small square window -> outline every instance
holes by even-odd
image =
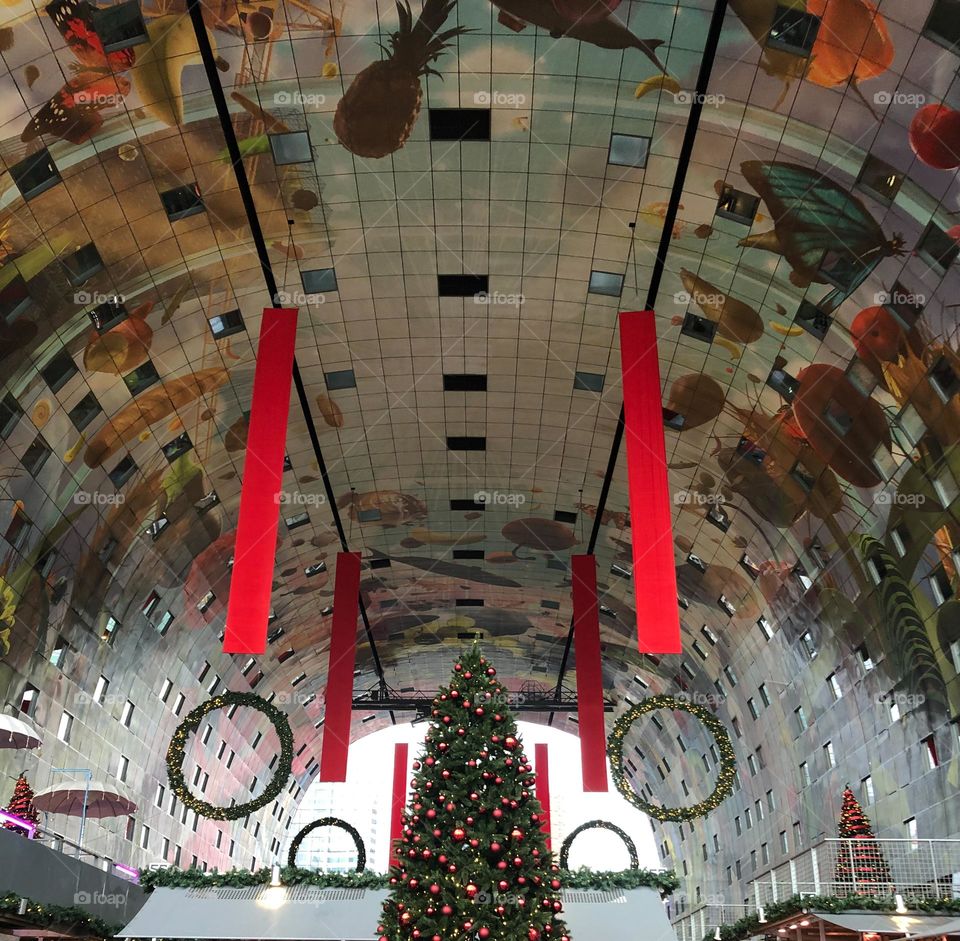
[[[935,0],[923,30],[923,35],[946,48],[956,51],[956,47],[960,44],[960,0]]]
[[[925,295],[909,291],[900,281],[895,281],[889,292],[885,292],[879,296],[885,308],[891,312],[906,330],[912,329],[923,312],[925,300]]]
[[[185,432],[163,446],[162,451],[168,462],[172,462],[185,454],[192,449],[193,446],[189,434]]]
[[[589,278],[588,293],[596,294],[614,297],[620,297],[623,289],[624,278],[622,274],[596,270],[592,270]]]
[[[114,297],[89,311],[88,315],[95,329],[102,334],[128,318],[128,313],[124,304],[118,297]]]
[[[157,623],[156,628],[158,632],[161,636],[165,635],[174,618],[173,614],[168,609]]]
[[[0,320],[8,325],[13,323],[30,308],[33,302],[28,290],[26,283],[20,274],[14,274],[10,281],[0,289]]]
[[[148,42],[149,38],[138,0],[127,0],[116,5],[92,9],[92,22],[94,30],[101,40],[104,52],[110,53]]]
[[[101,256],[94,243],[90,242],[75,251],[62,259],[68,278],[74,287],[81,285],[104,267]]]
[[[930,222],[917,244],[916,253],[922,258],[935,270],[942,274],[948,269],[960,254],[960,245],[938,226],[934,223]]]
[[[196,603],[197,610],[201,613],[205,613],[216,599],[216,595],[213,591],[209,591]]]
[[[931,573],[929,577],[930,585],[937,606],[942,605],[953,596],[954,592],[949,579],[942,564],[940,564]]]
[[[895,198],[905,177],[889,165],[872,154],[868,154],[857,178],[857,185],[866,190],[882,203],[891,204]]]
[[[21,463],[31,477],[36,477],[44,465],[51,454],[51,450],[41,435],[37,435],[22,457]]]
[[[800,381],[788,373],[783,369],[779,367],[775,367],[769,374],[766,381],[768,385],[776,391],[788,402],[792,401],[800,385]]]
[[[605,378],[604,374],[597,374],[586,372],[576,371],[573,386],[574,390],[598,393],[602,392]]]
[[[66,350],[60,350],[41,370],[41,375],[52,392],[57,392],[75,375],[79,372],[72,358]]]
[[[472,108],[468,109],[452,108],[430,108],[428,118],[430,141],[489,141],[491,128],[491,112],[489,108]]]
[[[321,268],[302,271],[301,275],[304,291],[308,294],[320,294],[338,291],[338,286],[334,268]]]
[[[796,7],[778,3],[765,45],[769,48],[801,56],[809,56],[816,40],[821,18]]]
[[[160,193],[161,202],[169,220],[173,222],[206,211],[197,183],[192,184],[180,186]]]
[[[116,618],[111,615],[106,615],[100,637],[102,641],[112,644],[120,625]]]
[[[750,226],[752,225],[759,208],[760,200],[758,196],[738,190],[729,184],[723,184],[715,213],[722,218]]]
[[[208,322],[213,336],[216,339],[228,337],[241,332],[245,331],[245,325],[241,314],[239,310],[234,310],[226,313],[209,318]]]
[[[794,323],[819,340],[824,339],[833,321],[832,317],[810,302],[802,300],[794,317]]]
[[[158,382],[160,378],[152,361],[149,360],[123,376],[123,379],[132,396],[136,396],[151,386]]]
[[[58,739],[65,743],[69,743],[73,725],[73,716],[66,712],[63,712],[60,717],[57,734]]]
[[[822,416],[828,426],[839,436],[846,436],[852,428],[854,419],[838,401],[831,398],[826,405]]]
[[[309,513],[305,511],[294,516],[285,518],[284,522],[289,530],[290,530],[309,524],[310,520]]]
[[[380,508],[375,507],[370,508],[360,509],[357,510],[357,520],[360,522],[371,522],[380,520],[382,516]]]
[[[313,154],[309,134],[305,131],[293,131],[284,133],[269,134],[268,137],[275,165],[283,165],[313,162]]]
[[[943,401],[948,403],[960,390],[960,378],[954,370],[950,360],[944,356],[940,356],[930,370],[930,381]]]
[[[59,173],[48,150],[45,148],[26,157],[9,168],[10,175],[25,200],[30,200],[61,182]]]
[[[801,486],[808,493],[812,492],[816,483],[816,476],[798,459],[789,472],[789,476]]]
[[[326,387],[329,391],[333,391],[356,388],[356,379],[354,370],[349,369],[327,372],[324,374]]]
[[[0,438],[6,439],[16,427],[23,416],[23,412],[14,396],[10,393],[7,393],[0,402]]]
[[[708,344],[712,344],[717,328],[717,322],[688,311],[685,315],[681,328],[681,334]]]
[[[673,430],[680,431],[684,428],[685,422],[685,418],[683,414],[678,411],[663,407],[662,412],[664,426]]]
[[[616,133],[612,133],[609,146],[608,157],[608,163],[612,165],[641,168],[645,167],[648,159],[650,143],[650,138]]]
[[[124,485],[137,470],[137,466],[132,457],[128,454],[109,472],[108,476],[116,488],[119,489]]]
[[[68,412],[68,416],[78,431],[83,431],[91,422],[101,410],[100,406],[93,392],[89,392]]]

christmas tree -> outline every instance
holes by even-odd
[[[838,837],[856,842],[839,845],[835,877],[837,883],[859,890],[862,885],[868,894],[877,894],[876,887],[882,886],[884,892],[891,891],[891,874],[871,827],[870,821],[848,784],[843,793],[842,807],[838,828]]]
[[[33,804],[34,792],[27,780],[25,774],[21,772],[16,782],[10,802],[6,809],[10,813],[35,824],[39,822],[39,816]],[[26,836],[26,831],[10,823],[6,823],[4,828],[13,829]]]
[[[570,941],[561,913],[559,870],[546,846],[542,807],[531,791],[536,781],[518,736],[516,724],[507,704],[508,692],[498,682],[495,671],[476,646],[455,665],[450,687],[442,688],[433,702],[431,722],[420,757],[414,764],[413,795],[402,821],[402,835],[396,846],[397,862],[390,871],[391,896],[385,901],[379,932],[380,941],[444,941],[486,939],[493,941]]]

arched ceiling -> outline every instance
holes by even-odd
[[[744,674],[760,669],[771,684],[798,691],[818,669],[809,652],[828,648],[852,670],[858,644],[888,652],[885,685],[924,691],[931,728],[956,712],[958,692],[948,650],[958,631],[928,581],[942,564],[945,587],[956,588],[955,446],[960,420],[956,388],[955,168],[941,168],[959,149],[955,0],[807,0],[805,13],[821,18],[810,60],[769,46],[776,3],[735,0],[721,17],[701,2],[518,0],[427,3],[408,14],[389,3],[280,0],[204,7],[211,56],[204,62],[183,0],[144,0],[148,42],[105,55],[84,0],[47,7],[3,3],[0,154],[8,170],[46,146],[63,181],[26,201],[7,172],[0,179],[0,298],[12,312],[21,286],[32,302],[0,328],[5,403],[0,500],[10,699],[58,635],[99,638],[113,616],[123,625],[115,640],[162,662],[171,640],[183,662],[215,658],[224,621],[260,312],[272,302],[244,197],[247,182],[281,302],[300,308],[296,355],[307,402],[291,401],[283,517],[310,514],[304,526],[279,528],[273,598],[277,635],[263,658],[222,658],[227,685],[293,694],[291,716],[309,759],[318,746],[335,556],[343,543],[364,554],[363,599],[384,680],[395,690],[436,687],[467,634],[479,631],[508,683],[557,684],[570,624],[569,553],[595,550],[602,588],[605,679],[615,699],[680,688],[715,696],[727,721],[747,715]],[[684,417],[683,430],[665,429],[686,655],[659,661],[637,655],[633,583],[610,566],[631,566],[631,540],[644,539],[642,517],[630,519],[624,453],[612,454],[621,402],[616,312],[645,308],[654,280],[664,407]],[[872,590],[864,536],[905,547],[897,556],[934,667],[911,673],[906,639]],[[445,109],[490,109],[489,140],[436,140]],[[309,133],[310,162],[278,164],[265,134]],[[159,193],[196,183],[205,211],[170,222]],[[759,199],[752,224],[716,214],[723,184]],[[487,298],[441,296],[437,275],[486,275]],[[860,179],[869,154],[897,179],[892,203]],[[122,297],[127,318],[99,333],[89,313],[113,294]],[[802,302],[824,309],[833,321],[822,337],[794,322]],[[688,311],[717,323],[712,344],[680,330]],[[81,282],[74,252],[93,242],[103,266]],[[372,647],[360,644],[358,691],[378,681]],[[485,376],[486,391],[444,391],[444,376]],[[777,368],[801,382],[793,401],[765,382]],[[238,309],[243,329],[217,339],[210,322]],[[882,304],[891,291],[915,295],[919,317],[897,296],[902,323]],[[615,276],[612,294],[590,291],[591,271]],[[448,437],[485,438],[485,450],[450,449]],[[230,110],[225,130],[210,83],[221,83]],[[110,478],[128,454],[136,469],[119,487]],[[691,120],[699,121],[688,161],[679,159]],[[231,137],[244,153],[242,176],[230,163]],[[88,671],[111,662],[92,642]],[[163,449],[186,434],[185,451],[169,461]],[[756,622],[762,617],[779,640],[772,651]],[[643,167],[616,161],[641,145]],[[162,637],[154,628],[164,610],[175,619]],[[170,523],[154,538],[146,529],[162,515]],[[702,109],[690,105],[703,68]],[[309,432],[315,426],[329,491]],[[315,286],[303,273],[331,269]],[[947,247],[932,248],[931,223]]]

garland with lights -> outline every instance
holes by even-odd
[[[120,925],[112,925],[78,906],[61,906],[35,901],[12,892],[8,892],[0,898],[0,913],[14,915],[31,925],[44,928],[52,926],[61,934],[73,934],[87,939],[93,937],[110,938],[122,929]],[[20,908],[23,902],[27,903],[22,914]]]
[[[736,761],[734,749],[728,733],[722,722],[706,709],[683,699],[668,695],[659,695],[645,699],[617,719],[608,740],[607,751],[615,784],[625,799],[649,816],[662,821],[681,822],[704,816],[714,809],[732,793],[736,772]],[[689,807],[666,807],[648,803],[633,789],[624,768],[623,745],[626,734],[638,718],[647,713],[662,708],[686,712],[698,718],[713,736],[720,756],[718,775],[713,792],[705,799]]]
[[[294,837],[288,852],[288,866],[296,869],[296,859],[301,842],[309,833],[318,828],[325,826],[337,827],[347,832],[352,838],[356,847],[358,857],[356,867],[356,872],[363,872],[366,866],[366,854],[364,842],[359,832],[351,825],[342,819],[334,817],[324,817],[307,824]]]
[[[582,824],[570,833],[563,842],[561,847],[559,861],[561,869],[568,870],[570,848],[575,838],[584,831],[592,829],[603,829],[614,833],[621,838],[627,848],[630,858],[630,870],[639,870],[639,859],[635,843],[626,832],[612,823],[602,820],[593,820]]]
[[[239,819],[271,802],[281,793],[292,771],[293,749],[293,734],[286,714],[255,694],[250,693],[227,691],[206,701],[191,711],[175,731],[168,748],[166,759],[171,790],[185,806],[201,816],[219,820],[234,820]],[[188,789],[182,770],[187,739],[191,733],[195,732],[208,714],[226,706],[242,706],[254,709],[266,716],[276,730],[281,746],[277,767],[273,777],[261,795],[244,803],[229,807],[216,806],[194,796]]]

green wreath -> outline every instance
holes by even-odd
[[[594,820],[582,824],[570,833],[562,843],[559,863],[562,870],[569,870],[568,862],[571,844],[580,833],[590,829],[602,829],[610,831],[618,835],[624,843],[630,856],[630,868],[634,870],[639,869],[639,859],[635,843],[627,833],[612,823],[602,820]]]
[[[708,814],[732,793],[736,774],[736,761],[734,749],[728,733],[722,722],[706,709],[682,699],[667,695],[660,695],[645,699],[617,719],[608,740],[607,751],[615,784],[622,795],[635,806],[649,816],[662,821],[688,821]],[[650,804],[639,796],[632,786],[624,769],[623,744],[627,732],[638,718],[648,712],[662,708],[687,712],[699,719],[714,737],[720,756],[718,776],[713,792],[705,799],[689,807],[673,808]]]
[[[296,868],[296,859],[300,845],[305,837],[315,829],[325,826],[334,826],[346,831],[352,838],[356,847],[358,858],[355,871],[362,872],[366,867],[366,855],[364,842],[360,834],[352,825],[341,819],[333,817],[324,817],[307,824],[294,837],[288,852],[288,866]]]
[[[286,714],[255,694],[250,693],[227,691],[206,701],[191,711],[173,734],[166,756],[169,782],[173,792],[186,807],[207,818],[221,820],[234,820],[239,819],[271,802],[281,793],[291,774],[293,755],[293,734]],[[232,705],[249,707],[263,713],[269,720],[277,732],[281,747],[277,768],[272,779],[261,795],[245,803],[229,807],[216,806],[196,797],[189,791],[182,772],[186,742],[190,734],[197,731],[203,719],[211,712]]]

